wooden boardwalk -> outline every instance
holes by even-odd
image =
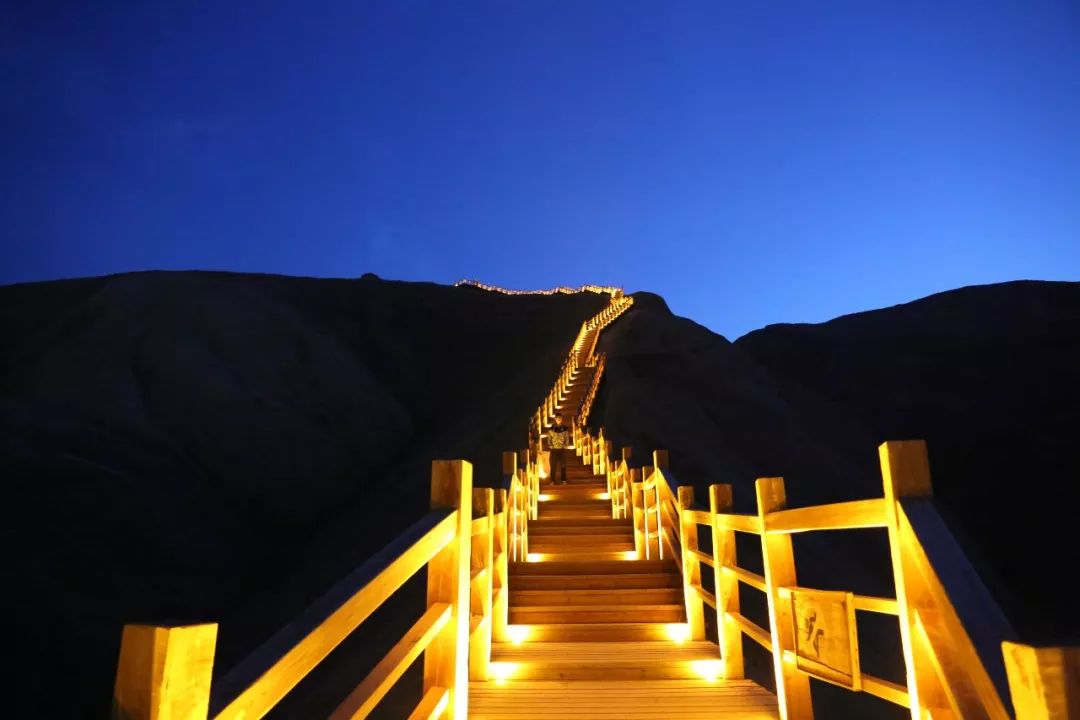
[[[469,683],[469,717],[476,720],[594,718],[657,720],[779,717],[776,696],[749,680],[720,680],[722,663],[717,643],[688,640],[682,577],[672,558],[638,560],[631,519],[613,519],[607,481],[575,457],[571,458],[566,485],[541,484],[537,517],[529,523],[528,560],[509,564],[509,633],[512,641],[492,644],[489,681]],[[576,415],[592,379],[593,368],[584,368],[572,378],[559,406],[568,415]]]

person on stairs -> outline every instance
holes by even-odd
[[[561,413],[556,413],[554,417],[555,423],[548,431],[548,448],[550,452],[550,476],[553,484],[567,484],[567,456],[569,452],[570,436],[569,428],[563,424],[563,417]]]

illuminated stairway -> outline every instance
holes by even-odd
[[[490,681],[470,683],[469,717],[477,720],[543,718],[675,719],[680,718],[777,718],[776,697],[749,680],[722,681],[718,644],[688,641],[682,577],[672,558],[639,560],[630,519],[613,519],[606,479],[572,456],[565,485],[541,484],[537,518],[530,521],[528,561],[509,564],[509,642],[492,644]],[[568,417],[575,416],[592,381],[592,367],[576,372],[558,406]]]
[[[530,561],[510,564],[509,643],[493,643],[491,673],[494,681],[470,683],[470,717],[478,720],[540,718],[776,718],[776,697],[751,681],[720,681],[719,647],[713,642],[687,642],[682,577],[672,560],[637,560],[630,520],[612,520],[605,482],[578,461],[571,461],[567,485],[542,484],[538,518],[530,523]]]

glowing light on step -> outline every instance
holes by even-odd
[[[515,645],[519,645],[526,641],[532,633],[529,627],[525,625],[507,625],[507,635],[511,643]]]
[[[690,635],[689,626],[685,623],[670,623],[665,626],[665,630],[669,638],[676,643],[684,643],[689,639]]]
[[[507,680],[513,677],[518,668],[518,663],[510,662],[491,662],[489,665],[489,671],[491,679],[498,684],[503,684]]]
[[[527,553],[527,562],[541,562],[544,558],[544,553]]]
[[[722,660],[719,659],[711,660],[701,660],[691,661],[690,664],[693,670],[704,679],[709,682],[715,682],[722,675],[723,669]]]
[[[610,493],[606,492],[605,492],[595,495],[596,499],[605,500],[610,500]]]
[[[637,552],[634,550],[627,551],[622,551],[622,559],[627,560],[635,560],[639,559]]]
[[[538,494],[538,501],[542,502],[551,501],[554,497],[550,494]]]

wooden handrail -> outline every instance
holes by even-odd
[[[214,685],[212,706],[219,709],[214,715],[216,720],[263,717],[320,662],[403,584],[453,540],[459,512],[435,512],[426,516],[321,598],[299,617],[283,628]]]
[[[880,447],[885,493],[882,497],[796,508],[786,507],[782,478],[758,479],[758,514],[731,513],[731,486],[711,486],[709,511],[694,507],[690,486],[677,486],[667,466],[666,454],[658,450],[642,481],[640,470],[628,467],[629,451],[606,471],[613,518],[632,513],[638,557],[662,556],[667,546],[684,579],[684,600],[692,637],[702,604],[715,608],[725,678],[741,678],[744,672],[739,637],[745,635],[772,651],[783,716],[797,720],[811,717],[810,676],[873,695],[912,710],[912,717],[921,719],[924,710],[935,716],[1008,718],[1003,651],[1019,658],[1009,670],[1009,683],[1024,673],[1037,673],[1032,649],[1010,644],[1011,631],[932,505],[924,443],[885,443]],[[798,587],[790,536],[798,532],[883,529],[888,531],[898,598],[878,597]],[[909,681],[903,686],[862,672],[857,663],[856,610],[898,617]],[[807,650],[794,641],[796,629],[826,603],[843,603],[852,621],[827,630],[848,638],[852,654],[835,662],[844,665],[839,670],[806,655]],[[771,630],[765,630],[739,613],[738,589],[740,582],[765,593],[769,601]],[[735,555],[734,532],[760,536],[767,571],[762,576],[738,566]],[[1054,648],[1038,657],[1051,659],[1056,672],[1080,672],[1080,650]],[[1015,704],[1018,693],[1035,699],[1037,707],[1061,705],[1061,693],[1045,698],[1025,686],[1010,690]],[[712,533],[712,554],[703,552],[697,546],[696,527],[708,526]],[[701,586],[701,567],[712,566],[716,595]],[[583,430],[580,442],[592,448],[597,440]],[[1017,716],[1023,720],[1061,716],[1033,714]],[[951,597],[955,595],[966,611],[963,620]]]
[[[134,720],[169,717],[255,720],[264,716],[354,630],[422,567],[428,567],[428,609],[336,709],[333,718],[364,718],[400,676],[423,653],[425,695],[418,709],[444,707],[447,717],[464,718],[467,706],[468,675],[459,671],[469,643],[470,546],[475,538],[494,535],[496,516],[488,509],[483,523],[472,523],[472,468],[467,461],[437,461],[432,464],[432,511],[349,575],[214,684],[210,687],[217,626],[213,624],[186,627],[124,626],[114,692],[113,717]],[[480,577],[493,577],[487,568]]]

